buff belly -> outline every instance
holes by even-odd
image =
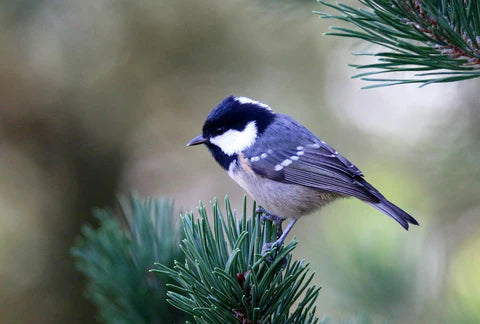
[[[274,181],[256,174],[246,164],[233,162],[228,171],[229,176],[236,182],[259,204],[270,213],[283,218],[298,218],[313,211],[337,198],[341,197],[341,195],[303,186]]]

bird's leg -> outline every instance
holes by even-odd
[[[266,220],[269,220],[273,222],[277,227],[277,239],[279,239],[282,235],[283,234],[282,229],[282,223],[286,219],[272,214],[267,211],[262,207],[258,207],[256,210],[257,215],[258,214],[262,214],[261,218],[260,219],[262,223]]]
[[[276,242],[278,246],[281,246],[284,242],[286,238],[286,237],[293,227],[297,221],[297,219],[295,218],[290,221],[285,230],[280,237],[281,238],[278,238]]]
[[[297,219],[292,219],[288,225],[287,226],[285,230],[281,235],[276,241],[264,244],[263,248],[262,249],[262,255],[263,255],[270,250],[271,250],[271,247],[275,244],[279,247],[283,244],[288,234],[296,223]]]

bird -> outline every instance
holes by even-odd
[[[204,144],[218,163],[236,183],[240,185],[260,206],[257,211],[263,215],[262,220],[268,219],[278,225],[279,230],[276,241],[268,243],[263,249],[268,250],[275,244],[281,246],[298,219],[339,198],[355,197],[389,216],[408,231],[409,224],[420,225],[417,221],[409,214],[385,198],[378,190],[365,180],[363,173],[353,164],[325,142],[316,137],[312,132],[288,115],[274,112],[269,105],[247,97],[230,95],[218,104],[207,116],[202,128],[202,134],[194,138],[185,145],[190,146]],[[291,219],[283,232],[282,221]]]

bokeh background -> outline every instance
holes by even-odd
[[[415,216],[422,225],[406,232],[392,220],[361,202],[350,200],[339,201],[300,221],[293,232],[300,242],[296,256],[309,260],[316,274],[316,282],[322,286],[317,312],[337,322],[357,316],[369,322],[422,323],[480,323],[480,104],[478,80],[419,88],[412,86],[359,90],[366,83],[348,78],[355,72],[345,64],[361,62],[350,52],[372,49],[360,42],[321,36],[333,22],[319,20],[311,10],[325,10],[313,1],[79,0],[2,0],[0,8],[0,323],[94,323],[95,308],[83,298],[83,279],[75,272],[69,250],[82,224],[92,221],[91,210],[94,206],[112,206],[117,193],[135,191],[143,195],[174,196],[178,210],[194,210],[198,202],[229,194],[235,207],[239,208],[243,193],[213,161],[205,148],[185,148],[185,143],[200,132],[205,115],[224,97],[231,94],[248,96],[268,103],[276,111],[290,114],[354,162],[385,195]]]

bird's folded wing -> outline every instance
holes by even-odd
[[[249,152],[250,154],[245,156],[251,163],[251,167],[256,173],[276,181],[301,185],[350,196],[353,196],[368,202],[377,203],[379,199],[366,183],[360,170],[332,148],[323,142],[319,141],[313,143],[293,145],[290,143],[291,148],[285,149],[285,143],[276,145],[270,145],[268,152]]]

